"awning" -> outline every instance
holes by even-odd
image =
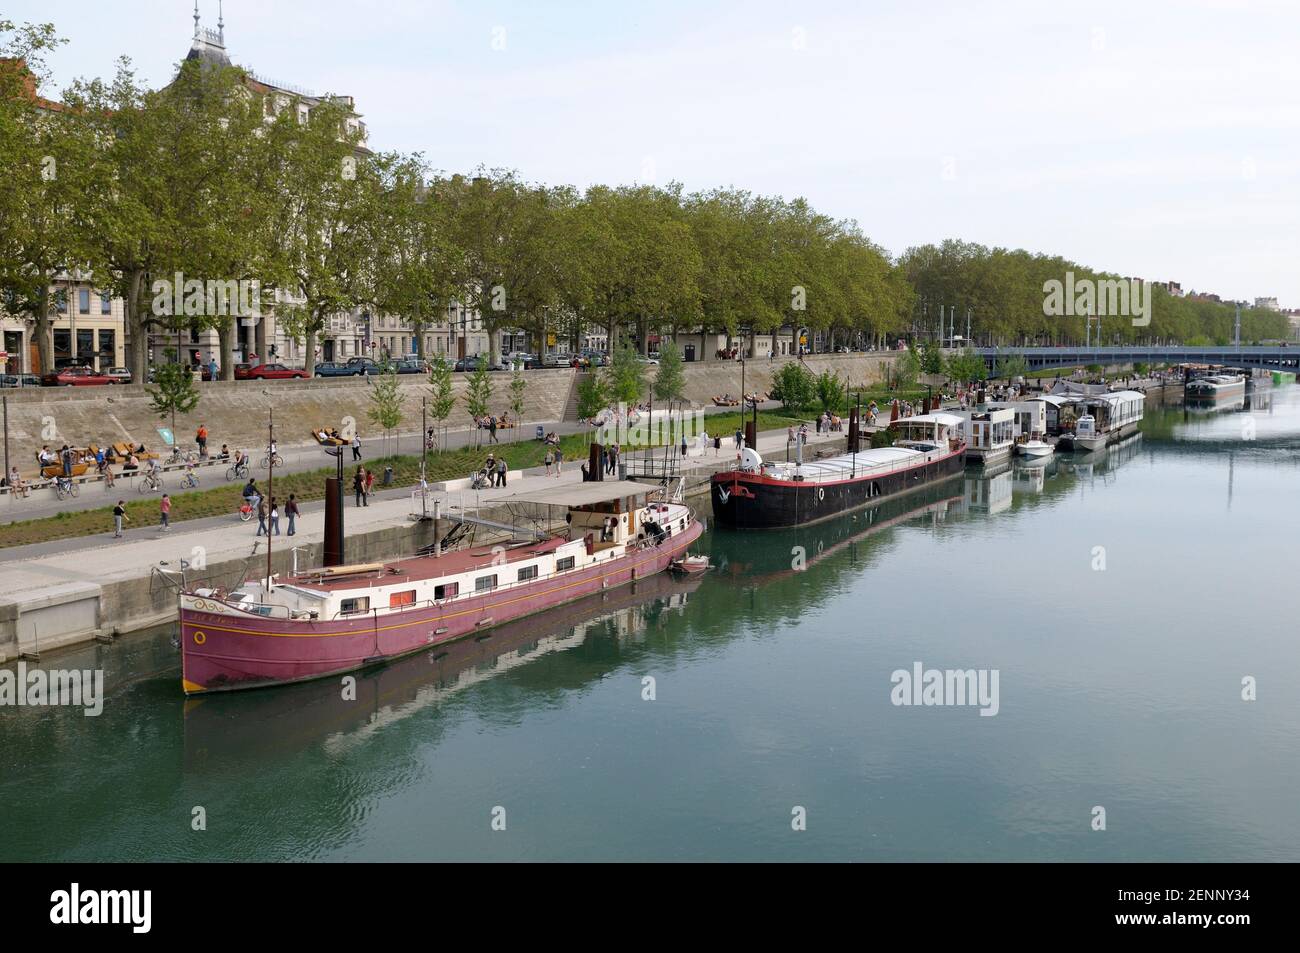
[[[591,505],[632,496],[648,494],[662,490],[660,485],[627,480],[619,481],[597,481],[541,488],[491,500],[490,505],[520,503],[526,503],[570,507]]]

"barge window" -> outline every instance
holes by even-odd
[[[355,597],[357,598],[342,599],[340,605],[340,612],[343,614],[349,614],[369,611],[369,597]]]
[[[411,605],[415,604],[415,590],[409,590],[407,591],[391,593],[389,608],[394,608]]]
[[[495,574],[476,578],[475,583],[476,592],[489,591],[496,588],[497,584],[497,576]]]
[[[441,585],[435,587],[435,600],[442,600],[454,597],[458,594],[458,583],[454,582]]]
[[[558,559],[556,563],[556,571],[561,572],[573,569],[575,565],[575,557],[571,556]]]
[[[517,577],[520,582],[536,578],[538,575],[538,569],[537,565],[530,565],[519,568]]]

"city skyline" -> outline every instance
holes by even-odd
[[[1300,277],[1287,267],[1300,251],[1292,226],[1300,200],[1293,135],[1300,108],[1287,100],[1286,40],[1300,19],[1281,4],[1204,2],[1146,11],[1106,4],[1041,11],[1025,3],[977,13],[947,4],[923,21],[902,6],[888,3],[868,16],[836,3],[793,16],[762,3],[739,25],[726,13],[673,4],[632,20],[603,15],[595,5],[574,3],[536,10],[505,4],[479,11],[462,4],[397,2],[359,11],[348,4],[280,2],[258,6],[230,0],[223,7],[227,45],[233,62],[286,83],[354,96],[377,150],[421,151],[437,169],[512,168],[531,181],[575,185],[680,182],[690,191],[729,186],[808,200],[833,217],[852,218],[889,253],[949,238],[1065,256],[1084,265],[1243,300],[1276,296],[1284,309],[1300,305]],[[122,3],[110,9],[18,0],[7,15],[16,21],[51,22],[68,42],[50,57],[52,95],[79,76],[110,76],[119,55],[129,55],[143,82],[166,84],[192,33],[192,2]],[[216,28],[217,2],[200,3],[203,26]]]

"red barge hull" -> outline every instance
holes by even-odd
[[[479,595],[460,597],[441,603],[326,620],[308,621],[266,617],[223,602],[188,594],[182,597],[180,617],[184,691],[188,694],[262,687],[340,675],[479,633],[508,622],[664,571],[673,560],[682,557],[703,531],[702,523],[693,520],[683,531],[661,542],[601,563]]]

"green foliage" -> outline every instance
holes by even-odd
[[[481,418],[488,415],[493,389],[490,372],[486,360],[480,356],[474,371],[470,375],[465,395],[465,402],[466,408],[470,415],[476,419]]]
[[[969,348],[949,358],[946,369],[947,376],[954,381],[978,381],[986,379],[988,375],[987,368],[983,358],[973,349]]]
[[[1102,373],[1103,369],[1102,365],[1093,363],[1086,366],[1086,371],[1090,374],[1097,375]]]
[[[517,425],[521,423],[526,403],[527,380],[521,370],[516,369],[509,384],[510,396],[509,406],[513,414]]]
[[[157,366],[154,385],[147,385],[146,390],[149,395],[151,408],[161,419],[173,414],[186,414],[193,410],[199,402],[201,395],[195,384],[192,370],[188,365],[177,363],[166,363]]]
[[[918,351],[919,365],[921,373],[928,374],[939,374],[943,372],[943,354],[939,345],[935,340],[927,339],[920,342]]]
[[[872,433],[870,443],[870,447],[874,449],[891,446],[896,435],[894,434],[886,427]]]
[[[812,404],[816,394],[814,377],[802,361],[790,361],[783,365],[774,375],[772,392],[775,399],[780,400],[785,408],[798,409]]]
[[[660,349],[659,363],[653,387],[654,395],[661,400],[679,400],[683,398],[685,384],[680,351],[675,342],[662,343]]]
[[[386,434],[397,428],[403,420],[400,389],[397,376],[391,366],[381,374],[371,377],[372,386],[370,396],[371,405],[366,414],[371,422],[384,429]]]
[[[578,399],[577,413],[580,419],[588,420],[597,415],[606,408],[609,402],[609,396],[604,377],[598,373],[591,373],[584,376],[579,382],[577,395]]]
[[[455,398],[453,386],[453,371],[451,363],[441,354],[430,360],[429,387],[432,399],[428,407],[429,415],[437,422],[442,423],[448,418],[454,408]]]
[[[921,361],[916,349],[909,348],[900,353],[893,363],[892,374],[895,385],[899,387],[908,387],[914,385],[921,371]]]
[[[843,379],[836,373],[824,371],[815,379],[814,388],[816,399],[822,409],[828,412],[836,412],[844,400],[846,392],[846,385]]]
[[[1020,354],[998,355],[995,364],[995,377],[1002,379],[1011,379],[1017,377],[1023,377],[1029,373],[1028,361]]]
[[[607,374],[606,385],[611,401],[633,406],[638,402],[645,391],[644,368],[636,352],[630,344],[625,343],[614,350]]]

